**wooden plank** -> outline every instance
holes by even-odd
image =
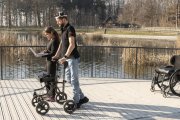
[[[36,111],[36,108],[32,106],[31,102],[33,95],[32,90],[33,92],[33,88],[30,86],[31,82],[32,81],[26,80],[18,80],[16,83],[16,85],[20,85],[18,86],[26,88],[28,91],[32,91],[30,92],[25,92],[27,93],[23,95],[23,98],[26,103],[27,107],[28,106],[32,113],[35,118],[35,119],[40,120],[49,119],[47,115],[43,116],[39,115]],[[21,93],[23,90],[20,90]]]
[[[149,88],[150,82],[146,82],[141,80],[137,81],[131,80],[122,80],[112,79],[114,80],[106,79],[101,79],[87,78],[89,79],[80,80],[82,90],[85,94],[90,100],[88,103],[81,106],[83,107],[76,111],[71,115],[65,113],[62,106],[55,102],[49,102],[50,106],[50,111],[44,116],[37,114],[35,108],[31,106],[31,102],[33,90],[40,87],[40,83],[34,79],[20,80],[0,81],[0,120],[11,120],[24,118],[24,119],[47,120],[61,120],[66,119],[64,120],[81,119],[113,119],[117,120],[122,119],[137,119],[141,117],[152,118],[152,119],[156,117],[163,118],[166,116],[171,119],[180,119],[172,114],[180,112],[180,107],[177,107],[180,105],[178,97],[173,96],[167,99],[163,98],[159,91],[157,94],[150,92]],[[68,100],[72,98],[72,89],[70,85],[66,84],[65,91],[68,96]],[[21,112],[28,117],[23,117],[21,113],[19,112],[19,108],[22,108]],[[16,115],[16,118],[13,116]]]
[[[118,95],[115,94],[117,93],[121,93],[117,91],[115,87],[111,86],[113,87],[110,87],[111,83],[109,84],[108,85],[106,81],[103,81],[101,82],[106,84],[104,85],[105,84],[100,84],[94,85],[97,87],[94,87],[99,89],[93,89],[95,90],[94,92],[96,93],[93,95],[95,95],[100,104],[99,105],[100,109],[101,107],[102,109],[107,116],[107,118],[111,118],[118,117],[118,118],[123,117],[119,115],[121,114],[116,114],[120,112],[114,110],[119,110],[117,109],[112,109],[116,107],[111,105],[113,102],[117,102],[115,101],[117,100],[113,101],[113,97],[114,98],[118,99]],[[96,91],[99,90],[99,92],[95,92]],[[117,82],[116,85],[118,85]]]
[[[113,87],[109,87],[108,81],[96,81],[92,80],[87,82],[87,80],[86,79],[86,83],[83,84],[87,84],[88,82],[88,86],[85,85],[85,88],[82,84],[82,88],[84,88],[85,93],[87,93],[89,95],[90,99],[91,108],[89,108],[93,110],[94,111],[98,111],[93,115],[97,114],[96,117],[96,118],[98,117],[100,119],[109,119],[115,117],[119,116],[117,117],[121,118],[119,117],[123,117],[121,116],[114,111],[112,111],[112,106],[108,103],[112,103],[111,98],[107,100],[108,97],[112,97],[109,95],[114,95],[113,93],[117,91],[112,90],[115,88]],[[94,108],[91,107],[94,106]],[[82,82],[84,82],[83,80]]]
[[[1,79],[0,82],[0,92],[1,90],[0,95],[0,120],[4,120],[5,119],[3,114],[2,101],[2,100],[4,96],[2,90],[3,92],[1,85]]]
[[[2,79],[0,82],[1,82],[1,84],[0,84],[2,89],[1,90],[2,95],[1,100],[1,106],[3,117],[3,119],[7,119],[5,118],[11,119],[10,113],[9,112],[9,108],[7,107],[8,105],[6,99],[4,95],[4,92],[2,87],[2,81],[3,83]]]
[[[79,119],[88,118],[88,119],[90,118],[86,115],[81,113],[83,112],[79,110],[75,111],[76,112],[70,115],[63,110],[63,105],[59,105],[58,103],[54,102],[52,103],[50,103],[51,108],[55,109],[51,111],[53,112],[53,113],[57,115],[57,117],[62,116],[59,118],[63,119],[61,118],[68,119]],[[36,82],[38,81],[36,79],[34,83],[33,81],[33,85],[35,85],[31,87],[36,87],[33,89],[36,89],[40,87],[40,83]],[[59,84],[59,87],[62,88],[62,84]],[[72,96],[69,97],[72,98]],[[79,115],[80,113],[81,115],[82,116]],[[67,95],[69,96],[68,93]]]
[[[17,97],[18,94],[22,94],[14,91],[15,89],[19,89],[15,86],[16,87],[11,86],[12,83],[10,83],[14,80],[5,80],[6,87],[9,89],[7,89],[9,93],[9,95],[11,98],[13,104],[16,110],[18,116],[20,120],[23,119],[28,119],[28,117],[26,115],[25,109],[23,107],[23,102],[21,101],[20,103],[20,101]],[[12,112],[11,114],[13,114]]]
[[[122,103],[121,102],[122,96],[124,96],[122,93],[122,88],[117,86],[123,85],[122,84],[122,82],[117,80],[109,80],[109,82],[106,78],[104,81],[101,82],[106,84],[102,84],[100,85],[102,90],[103,90],[105,91],[101,91],[101,95],[100,99],[101,99],[105,98],[102,96],[107,96],[105,100],[104,99],[104,104],[103,104],[106,108],[107,112],[108,110],[110,114],[108,115],[110,116],[114,118],[114,117],[117,118],[123,117],[121,113],[123,110],[124,112],[122,113],[128,114],[126,115],[130,114],[126,111],[125,111],[122,109],[120,109],[124,107],[120,107],[117,105]],[[125,90],[128,91],[128,89]],[[128,94],[126,93],[125,93],[126,95]],[[122,105],[124,104],[123,102]],[[124,105],[127,106],[129,105]]]
[[[56,119],[63,119],[61,118],[67,119],[67,117],[63,115],[61,111],[59,111],[63,108],[57,108],[57,104],[49,102],[48,102],[50,106],[50,110],[47,114],[51,117],[51,119],[55,120],[54,119],[58,120]],[[39,82],[37,80],[33,79],[32,78],[33,84],[28,84],[34,89],[36,89],[41,87]],[[52,107],[54,107],[53,109],[52,111]]]
[[[81,119],[95,119],[99,117],[97,116],[101,116],[105,113],[98,111],[100,110],[96,108],[98,107],[94,107],[91,103],[88,103],[83,105],[82,106],[79,110],[75,111],[74,115],[75,113],[80,114],[79,117],[81,114]],[[72,99],[72,88],[69,84],[67,85],[66,86],[65,92],[67,93],[68,97],[68,99]],[[89,97],[90,97],[88,93],[87,95],[87,93],[83,91],[86,96]],[[92,101],[90,98],[90,102]],[[83,88],[82,85],[81,87]]]
[[[0,120],[4,120],[4,118],[3,111],[1,106],[2,106],[0,101]]]
[[[83,108],[81,105],[81,108],[76,110],[74,113],[75,116],[77,114],[79,116],[76,116],[81,118],[79,119],[90,119],[89,115],[90,117],[91,115],[91,119],[92,119],[94,115],[90,112],[92,111],[87,110],[89,109]],[[69,83],[67,86],[66,84],[65,91],[67,95],[69,100],[72,100],[73,96],[72,93],[73,93],[72,88]]]
[[[98,95],[96,94],[95,94],[91,89],[92,93],[87,93],[89,96],[90,102],[88,103],[87,104],[85,107],[87,106],[87,109],[89,109],[89,112],[90,110],[93,115],[91,118],[93,117],[95,120],[95,118],[98,119],[107,119],[107,114],[103,108],[102,108],[100,104],[99,106],[99,103],[103,104],[97,99]],[[82,107],[84,107],[83,105]]]
[[[67,119],[89,119],[87,115],[83,114],[81,110],[77,109],[78,110],[74,111],[74,113],[70,115],[67,113],[62,109],[62,113],[67,116]],[[66,83],[65,86],[65,92],[67,96],[67,100],[72,100],[72,92],[69,91],[72,89],[70,86],[71,85]],[[61,85],[63,84],[59,83],[58,86],[61,91],[63,90],[61,90],[63,86]],[[59,82],[62,82],[62,79],[59,79]],[[62,105],[61,105],[62,107],[64,106]]]
[[[9,82],[9,84],[13,89],[14,87],[13,91],[14,89],[14,94],[16,94],[16,96],[14,98],[17,104],[20,104],[18,105],[22,107],[21,108],[17,106],[17,107],[21,109],[18,109],[20,113],[26,115],[26,119],[30,120],[32,119],[36,119],[32,112],[32,111],[24,98],[26,93],[30,91],[24,86],[23,87],[19,85],[21,84],[18,83],[18,80],[14,81],[13,80]]]
[[[46,114],[48,114],[50,118],[54,120],[55,118],[55,120],[60,119],[66,119],[70,116],[69,115],[67,116],[62,113],[64,112],[60,112],[64,109],[60,106],[62,105],[60,105],[55,102],[50,103],[52,102],[48,102],[50,106],[50,111]],[[37,80],[33,79],[31,79],[31,83],[27,85],[31,86],[32,89],[36,89],[41,87],[39,82]],[[57,107],[58,105],[59,107],[60,108]]]
[[[103,109],[97,104],[100,103],[101,99],[99,101],[99,94],[96,93],[99,93],[101,90],[102,89],[98,86],[94,86],[98,83],[94,83],[94,82],[95,81],[91,80],[87,82],[87,80],[85,84],[83,80],[80,82],[82,83],[81,87],[87,97],[89,97],[90,101],[86,105],[82,105],[82,107],[86,106],[89,108],[86,108],[90,110],[93,115],[93,119],[107,119],[107,115],[108,116],[104,109]],[[88,86],[86,85],[88,82]]]
[[[12,101],[9,95],[7,88],[5,84],[5,80],[1,80],[1,84],[3,95],[2,102],[1,106],[2,104],[3,113],[5,120],[9,120],[16,119],[18,120],[19,119],[17,115],[17,113],[15,109],[13,103],[12,105]]]

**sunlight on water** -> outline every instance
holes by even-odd
[[[147,79],[151,79],[155,68],[158,65],[144,65],[138,64],[142,62],[140,60],[145,56],[138,56],[139,62],[138,60],[137,65],[133,62],[135,58],[131,56],[132,57],[128,58],[128,55],[131,55],[130,52],[136,52],[135,48],[134,48],[130,51],[129,52],[129,48],[115,47],[107,47],[83,46],[79,46],[79,51],[81,56],[80,69],[79,68],[80,77],[95,77],[118,78],[127,78],[132,79],[130,78]],[[26,78],[30,78],[34,77],[35,73],[45,70],[45,64],[46,66],[45,59],[43,58],[35,58],[29,50],[28,51],[28,46],[40,46],[38,45],[46,46],[46,40],[41,34],[37,33],[18,33],[16,34],[18,35],[13,37],[17,40],[13,45],[27,46],[27,47],[1,47],[0,52],[1,53],[0,60],[1,62],[0,67],[1,79],[9,79]],[[42,51],[46,47],[35,47],[32,49],[34,49],[38,52]],[[164,63],[168,63],[168,57],[161,56],[163,57],[161,58],[166,58]],[[60,66],[59,70],[59,74],[63,73],[62,72],[62,66]],[[8,37],[4,35],[1,35],[1,38],[6,38]],[[160,53],[167,53],[165,50]],[[172,55],[172,53],[168,53],[168,56]],[[145,52],[145,49],[140,52]],[[142,55],[146,54],[147,53],[142,53]],[[128,62],[129,59],[133,60]],[[154,57],[157,58],[157,56]],[[3,41],[2,39],[1,42]]]

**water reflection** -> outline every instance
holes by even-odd
[[[141,60],[136,63],[135,55],[130,53],[136,53],[136,48],[115,47],[109,46],[110,47],[85,46],[79,46],[79,50],[81,55],[81,59],[79,72],[81,77],[96,77],[119,78],[127,78],[132,79],[136,78],[141,79],[151,79],[156,65],[141,65]],[[34,73],[44,70],[46,64],[44,58],[35,58],[32,54],[28,49],[28,46],[39,46],[41,45],[46,46],[46,40],[41,33],[29,33],[23,32],[25,33],[17,33],[10,35],[1,35],[2,41],[1,39],[2,45],[8,45],[7,43],[3,43],[4,38],[10,39],[9,43],[13,38],[13,44],[10,45],[17,45],[14,47],[0,47],[0,75],[1,79],[10,79],[25,78],[29,78],[34,77]],[[143,50],[137,55],[139,60],[143,58],[146,53],[142,53]],[[35,51],[40,51],[46,48],[44,47],[34,47]],[[168,53],[167,50],[164,50],[165,55],[171,56],[173,52]],[[62,70],[62,65],[59,68],[59,73],[61,76]],[[159,57],[153,56],[150,61]],[[163,59],[168,63],[168,57]],[[150,53],[155,54],[153,48]],[[25,47],[16,47],[17,46],[23,46]]]
[[[19,46],[24,46],[29,45],[27,46],[35,45],[33,46],[42,45],[46,45],[47,41],[45,37],[44,38],[41,32],[4,32],[2,33],[1,31],[0,36],[1,40],[0,41],[1,46],[11,46],[9,45],[14,46],[14,45]]]
[[[127,78],[132,79],[136,78],[141,79],[151,79],[155,66],[151,66],[138,64],[133,64],[137,62],[132,62],[126,61],[126,58],[122,56],[125,50],[130,48],[112,47],[107,47],[87,46],[79,46],[79,50],[81,55],[80,67],[79,72],[81,77],[97,77],[118,78]],[[0,65],[1,73],[1,79],[8,79],[25,78],[29,78],[34,77],[34,73],[36,73],[45,69],[45,58],[35,58],[32,54],[28,49],[28,47],[1,47],[0,51],[1,55],[0,59],[1,63]],[[41,51],[46,47],[34,47],[35,51]],[[60,66],[59,69],[59,74],[62,73],[62,66]],[[135,61],[137,59],[131,58]]]

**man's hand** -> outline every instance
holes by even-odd
[[[61,64],[63,64],[67,59],[64,57],[60,59],[57,61]]]
[[[52,59],[52,61],[55,61],[59,59],[59,57],[57,56],[53,56]]]

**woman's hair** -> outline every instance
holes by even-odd
[[[44,29],[44,33],[49,33],[54,35],[55,40],[58,40],[59,42],[59,36],[57,32],[52,26],[49,26]]]

